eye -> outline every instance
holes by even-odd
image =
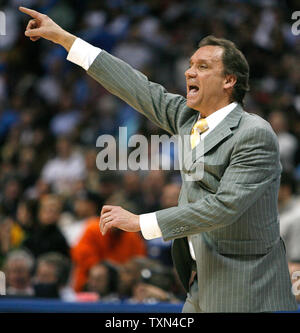
[[[207,65],[203,64],[201,64],[200,67],[202,69],[206,69],[207,67]]]

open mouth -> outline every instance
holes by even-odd
[[[188,85],[187,94],[187,98],[197,97],[196,96],[198,95],[199,87],[195,85]]]
[[[198,87],[194,85],[189,85],[188,88],[188,92],[195,93],[199,90],[199,87]]]

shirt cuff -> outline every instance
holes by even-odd
[[[139,216],[140,226],[143,237],[148,240],[160,237],[162,237],[162,234],[157,221],[156,214],[154,213],[150,213],[146,214],[143,214]]]
[[[101,51],[101,49],[94,46],[90,44],[79,38],[78,39],[77,37],[68,53],[67,60],[68,60],[82,67],[87,71]]]

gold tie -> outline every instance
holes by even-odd
[[[208,125],[207,120],[204,118],[202,118],[196,122],[191,132],[190,141],[192,149],[196,146],[200,139],[200,134],[204,133],[209,128]]]

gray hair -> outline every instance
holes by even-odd
[[[7,254],[6,259],[4,265],[5,269],[7,267],[8,263],[13,261],[18,260],[25,262],[27,267],[29,271],[32,271],[34,267],[35,262],[34,258],[27,250],[23,249],[19,249],[11,251]]]

